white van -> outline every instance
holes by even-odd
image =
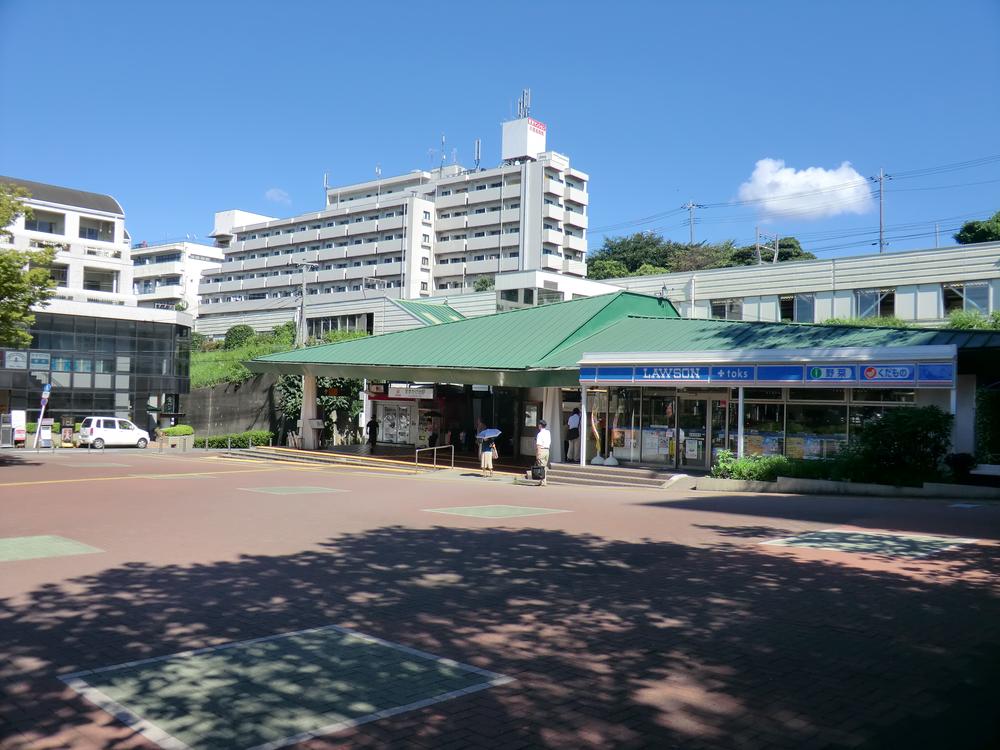
[[[140,448],[146,448],[150,439],[148,432],[140,429],[129,420],[109,417],[87,417],[82,421],[80,433],[80,445],[89,445],[95,448],[103,448],[107,446],[134,446]]]

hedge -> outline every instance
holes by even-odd
[[[158,434],[168,437],[189,436],[194,434],[194,428],[189,425],[180,424],[174,426],[160,429]]]
[[[274,438],[274,433],[267,430],[254,430],[241,433],[236,433],[205,437],[195,437],[194,442],[194,447],[199,448],[247,448],[253,446],[269,445]]]

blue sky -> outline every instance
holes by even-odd
[[[533,116],[548,124],[548,144],[591,175],[591,228],[617,234],[652,228],[681,241],[688,239],[687,214],[675,211],[688,200],[713,206],[698,211],[697,239],[752,241],[755,227],[796,235],[823,257],[871,251],[879,214],[856,181],[884,169],[899,176],[885,187],[889,250],[934,246],[934,222],[939,219],[943,245],[963,218],[981,218],[1000,209],[1000,160],[983,158],[1000,155],[1000,2],[989,0],[702,2],[333,3],[329,2],[51,2],[47,0],[0,0],[0,87],[6,107],[0,122],[0,173],[112,194],[123,203],[132,239],[152,241],[210,232],[213,212],[234,207],[282,217],[323,207],[323,172],[337,185],[371,178],[378,162],[386,175],[432,166],[442,132],[462,163],[471,164],[473,139],[483,138],[484,165],[498,162],[500,129],[523,86],[533,89]],[[977,160],[971,168],[922,173],[922,169]],[[591,248],[599,246],[603,232],[591,231]]]

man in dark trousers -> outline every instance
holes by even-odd
[[[370,445],[370,454],[374,455],[376,453],[379,425],[377,419],[373,416],[366,426],[366,430],[368,437],[368,442]]]

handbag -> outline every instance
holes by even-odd
[[[493,445],[491,449],[492,457],[495,459],[499,458],[498,457],[498,451],[495,445]]]
[[[575,440],[579,438],[580,434],[579,428],[569,428],[567,434],[567,439],[571,440]]]

